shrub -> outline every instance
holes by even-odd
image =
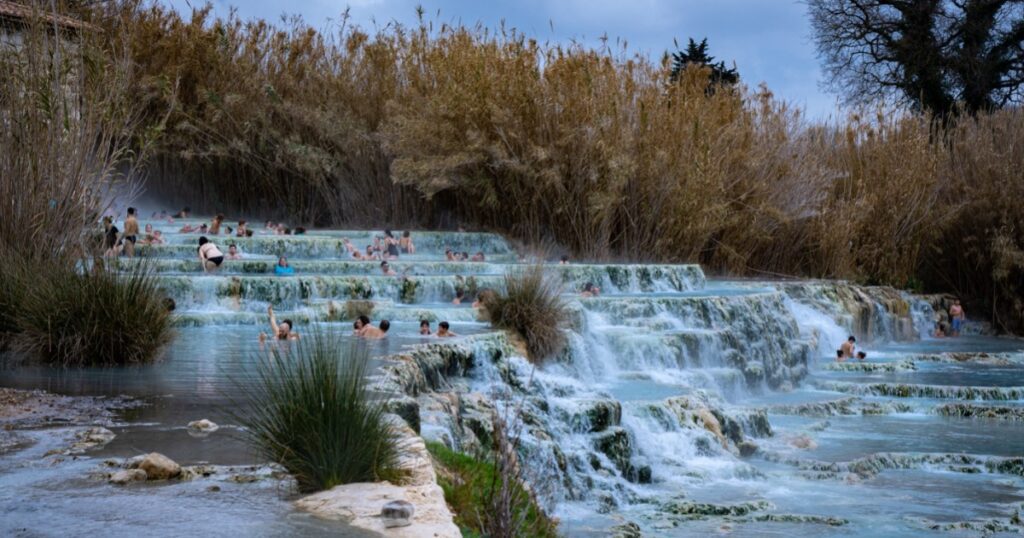
[[[545,273],[543,266],[533,265],[519,271],[507,273],[504,280],[504,290],[482,294],[481,301],[487,317],[493,326],[512,331],[524,339],[530,358],[535,362],[539,362],[562,351],[566,344],[565,328],[569,318],[566,304],[561,294],[561,287],[558,281]]]
[[[332,488],[337,485],[355,482],[399,479],[403,475],[398,466],[399,452],[395,430],[385,415],[388,400],[372,393],[368,383],[368,353],[363,349],[354,347],[344,348],[338,338],[312,330],[300,341],[290,344],[271,345],[268,352],[258,357],[253,377],[247,380],[235,379],[244,395],[236,418],[244,427],[248,439],[263,456],[285,467],[296,478],[300,491],[309,492]]]
[[[507,483],[507,478],[500,477],[496,466],[490,461],[484,461],[452,450],[438,442],[427,442],[427,447],[435,461],[438,472],[438,483],[444,491],[446,501],[452,509],[455,521],[465,536],[493,536],[493,528],[505,525],[494,521],[493,498],[497,494],[498,484]],[[517,480],[511,480],[511,488],[514,492],[511,517],[521,536],[546,537],[557,536],[555,524],[544,512],[525,488]]]
[[[164,295],[151,271],[145,264],[136,265],[130,272],[121,274],[98,265],[91,272],[57,264],[48,266],[35,264],[17,280],[24,290],[17,305],[16,335],[12,339],[16,348],[41,361],[69,366],[118,365],[143,363],[153,360],[171,337],[170,314],[164,302]]]

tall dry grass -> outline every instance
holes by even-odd
[[[867,111],[835,121],[812,122],[764,88],[734,88],[706,93],[707,71],[692,67],[673,83],[668,65],[606,45],[599,48],[541,43],[513,29],[422,23],[409,28],[392,24],[370,33],[343,22],[324,33],[295,18],[279,24],[214,18],[206,7],[185,20],[167,8],[131,0],[107,4],[94,17],[105,28],[131,27],[129,47],[136,65],[135,90],[148,99],[151,120],[162,132],[152,190],[182,193],[216,210],[234,207],[324,224],[415,224],[434,227],[459,223],[507,232],[530,243],[558,243],[582,258],[700,262],[712,271],[746,274],[838,277],[963,294],[973,312],[984,309],[1003,329],[1024,331],[1024,312],[1018,299],[1024,211],[1006,199],[1020,187],[1020,111],[1007,110],[937,129],[931,120],[900,111]]]

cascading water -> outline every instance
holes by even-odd
[[[195,259],[195,235],[164,231],[169,244],[139,248],[178,307],[174,317],[179,332],[162,362],[142,368],[68,371],[26,366],[0,371],[0,384],[83,394],[137,396],[149,403],[116,428],[119,438],[96,458],[159,450],[183,462],[249,463],[252,457],[227,436],[192,439],[181,428],[190,420],[208,417],[229,427],[232,419],[225,409],[235,387],[229,380],[252,363],[268,303],[304,330],[312,323],[347,335],[353,311],[369,309],[373,318],[393,321],[388,339],[371,345],[374,355],[392,355],[380,363],[381,386],[399,395],[400,412],[426,436],[470,453],[490,447],[494,416],[508,416],[522,436],[521,456],[532,488],[558,517],[567,536],[602,536],[635,528],[650,536],[710,534],[918,535],[935,527],[971,534],[977,530],[1022,531],[1012,514],[1024,501],[1023,341],[985,337],[930,339],[935,313],[930,302],[889,289],[822,281],[773,283],[706,280],[699,267],[686,265],[574,264],[549,267],[571,295],[572,322],[567,352],[535,369],[506,338],[478,320],[470,302],[479,289],[502,286],[504,272],[518,268],[519,256],[504,239],[488,233],[413,232],[418,252],[390,262],[396,276],[384,276],[378,262],[352,260],[343,237],[363,251],[378,233],[363,231],[316,231],[304,236],[257,235],[250,238],[214,238],[219,244],[236,243],[245,259],[229,262],[216,274],[204,275]],[[16,499],[37,498],[44,485],[12,456],[0,455],[5,473],[0,509],[25,514],[0,524],[0,533],[43,524]],[[122,493],[75,482],[65,488],[96,500],[95,512],[117,520],[103,499]],[[835,363],[835,349],[853,333],[868,351],[868,361]],[[449,321],[459,338],[442,341],[417,335],[418,320]],[[485,255],[485,262],[445,262],[447,249]],[[298,527],[288,521],[273,528],[272,533],[331,531],[321,525]],[[288,257],[296,276],[275,277],[272,267],[280,254]],[[269,517],[291,521],[287,505],[264,499]],[[589,282],[602,288],[601,297],[577,299],[574,292]],[[172,515],[184,510],[174,496],[160,495]],[[66,515],[64,528],[73,529],[71,510],[54,504],[53,512]],[[457,288],[467,292],[465,304],[452,304]]]

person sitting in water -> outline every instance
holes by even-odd
[[[280,256],[278,262],[275,266],[274,271],[275,275],[282,276],[294,275],[294,270],[289,264],[285,256]]]
[[[216,271],[224,261],[224,255],[215,244],[211,242],[203,235],[198,241],[199,246],[198,251],[199,258],[204,272]]]
[[[933,336],[937,338],[942,338],[946,336],[946,325],[942,322],[936,322],[934,331]]]
[[[836,351],[837,355],[836,361],[839,362],[843,362],[843,351],[840,349]]]
[[[272,305],[268,305],[267,311],[269,316],[269,321],[272,335],[274,339],[281,341],[297,340],[301,337],[298,332],[293,330],[294,325],[291,319],[283,319],[280,324],[277,323]],[[264,343],[268,336],[261,331],[259,338],[260,343]]]
[[[390,230],[384,230],[384,246],[388,259],[397,259],[399,256],[399,241],[395,238]]]
[[[951,327],[950,336],[959,337],[965,320],[965,312],[961,304],[959,299],[956,299],[948,311],[949,317],[951,321]]]
[[[451,249],[446,249],[445,251],[446,261],[457,261]]]
[[[457,288],[454,299],[452,300],[452,304],[456,305],[460,305],[464,299],[465,293],[462,288]]]
[[[151,239],[150,244],[164,244],[165,242],[163,238],[161,230],[155,230]]]
[[[246,237],[247,232],[248,230],[247,225],[247,221],[243,220],[239,220],[235,232],[236,237]]]
[[[208,227],[206,223],[202,223],[196,231],[198,233],[204,234],[208,232]]]
[[[380,339],[386,337],[386,334],[389,329],[391,323],[387,320],[381,320],[379,323],[379,327],[375,327],[371,324],[367,324],[361,329],[360,334],[363,338],[372,339]]]
[[[476,262],[484,262],[485,260],[485,256],[483,252],[482,251],[478,251],[477,253],[472,256],[471,261]]]
[[[361,336],[362,330],[366,327],[370,325],[370,319],[365,315],[360,315],[355,321],[353,325],[355,334],[357,336]]]
[[[401,239],[399,241],[399,246],[402,253],[407,254],[415,254],[415,247],[409,230],[403,232]]]
[[[362,252],[358,250],[354,250],[353,252],[352,250],[352,255],[353,259],[358,260],[365,260],[364,256]]]
[[[432,333],[429,320],[424,319],[420,321],[419,328],[419,334],[423,336],[430,336]]]
[[[191,212],[189,207],[186,206],[180,211],[172,216],[172,218],[180,219],[183,218],[188,218],[189,213]]]
[[[144,228],[144,235],[142,239],[141,238],[141,243],[147,245],[152,243],[154,235],[153,234],[154,229],[152,224],[146,224]]]
[[[569,256],[567,255],[562,255],[559,261],[559,265],[564,265],[569,264]]]
[[[381,260],[380,256],[375,251],[372,245],[368,245],[366,248],[366,251],[363,257],[364,260]]]
[[[180,229],[179,228],[179,233],[191,233],[195,231],[196,229],[191,225],[187,223]]]
[[[230,243],[229,246],[227,257],[228,260],[240,260],[244,257],[242,255],[238,250],[236,243]]]
[[[840,350],[838,350],[842,352],[840,360],[842,361],[847,359],[851,359],[855,357],[855,345],[856,339],[853,335],[849,336],[847,341],[842,343]]]
[[[383,275],[388,276],[396,276],[397,274],[390,266],[387,261],[383,261],[379,264]]]
[[[450,326],[447,321],[443,321],[438,324],[438,329],[436,335],[438,337],[454,337],[458,335],[450,331]]]
[[[586,282],[581,293],[581,297],[584,298],[597,297],[600,292],[600,288],[594,285],[590,282]]]
[[[348,238],[342,238],[342,241],[343,245],[347,252],[352,253],[358,252],[357,251],[357,250]]]
[[[212,235],[220,235],[220,229],[225,218],[223,214],[218,213],[213,219],[210,227],[209,228],[209,233]]]
[[[866,359],[867,357],[866,353],[863,351],[858,351],[856,355],[857,359],[862,361]]]
[[[460,259],[460,261],[468,261],[470,257],[468,253],[468,252],[463,251],[461,254]]]

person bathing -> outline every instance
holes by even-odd
[[[199,245],[198,250],[199,258],[204,272],[210,272],[215,271],[220,267],[224,260],[224,255],[215,244],[209,241],[205,236],[201,236],[198,241]]]

